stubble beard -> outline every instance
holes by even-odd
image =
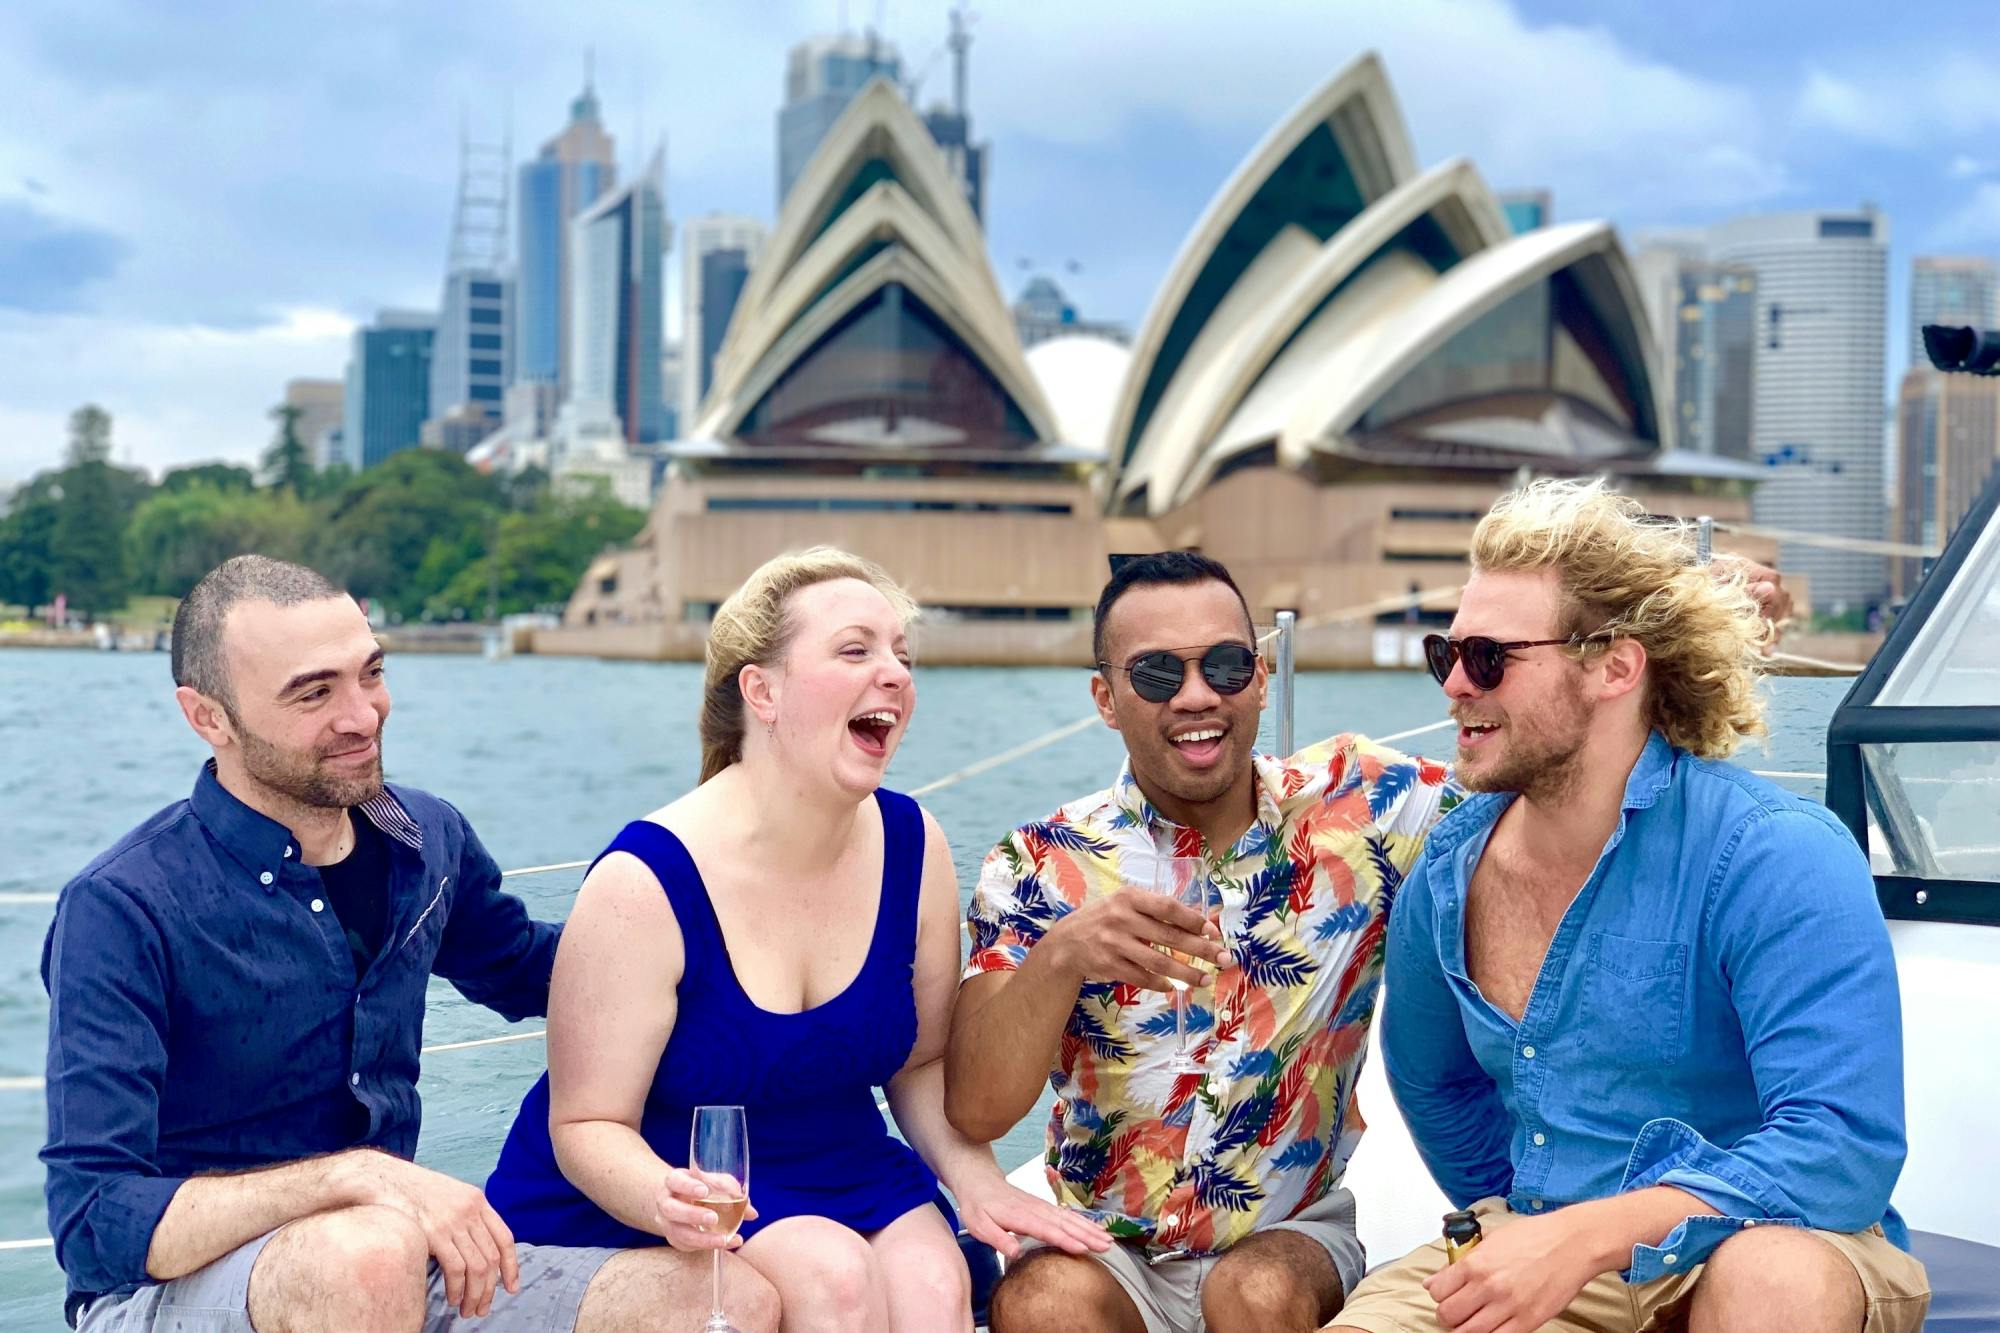
[[[1535,714],[1505,725],[1506,751],[1494,764],[1482,771],[1460,767],[1459,779],[1469,791],[1518,794],[1541,804],[1560,804],[1573,791],[1594,708],[1583,696],[1580,680],[1573,691],[1565,693]]]
[[[304,806],[322,809],[349,809],[369,801],[382,792],[384,784],[380,730],[375,734],[376,753],[368,769],[351,776],[339,776],[325,770],[325,755],[307,756],[271,743],[238,724],[237,733],[245,770],[254,781],[283,797]]]

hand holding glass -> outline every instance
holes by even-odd
[[[1213,880],[1202,858],[1166,857],[1156,861],[1154,891],[1192,909],[1206,919],[1212,907]],[[1201,1068],[1190,1047],[1187,1026],[1187,1012],[1192,1000],[1188,984],[1175,978],[1167,978],[1174,992],[1172,999],[1175,1014],[1176,1048],[1168,1063],[1169,1071],[1176,1073],[1198,1072]],[[1158,946],[1172,958],[1211,976],[1214,966],[1206,959],[1198,959],[1180,951]]]
[[[733,1234],[743,1219],[748,1200],[749,1157],[744,1109],[739,1106],[698,1106],[695,1110],[691,1131],[689,1157],[690,1169],[710,1184],[710,1196],[701,1202],[719,1216],[719,1230]],[[713,1290],[711,1315],[703,1327],[703,1333],[738,1333],[723,1313],[721,1265],[721,1249],[713,1251]]]

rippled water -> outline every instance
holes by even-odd
[[[465,812],[505,868],[588,858],[628,819],[668,801],[695,780],[698,666],[527,658],[490,662],[472,658],[403,656],[391,666],[396,703],[384,749],[391,778],[445,795]],[[0,896],[54,892],[95,854],[156,809],[185,795],[206,752],[173,705],[166,659],[161,655],[0,651]],[[908,791],[1092,712],[1083,670],[928,668],[919,672],[919,710],[890,775],[890,784]],[[925,797],[951,840],[963,885],[1002,832],[1110,781],[1123,755],[1115,733],[1094,727],[1028,757]],[[426,1114],[419,1160],[467,1179],[483,1180],[520,1097],[542,1070],[543,1045],[533,1041],[428,1057],[422,1081]],[[1327,673],[1299,678],[1299,742],[1348,728],[1382,737],[1437,721],[1444,715],[1436,686],[1417,674]],[[46,1003],[37,971],[50,905],[0,901],[0,1078],[38,1075],[44,1066]],[[0,1087],[0,1241],[46,1235],[39,1163],[44,1124],[41,1092]],[[1817,772],[1824,768],[1824,725],[1845,686],[1840,680],[1773,681],[1772,746],[1744,757],[1750,767]],[[0,1328],[60,1330],[61,1277],[47,1248],[0,1252]],[[497,1035],[506,1023],[434,984],[425,1037],[434,1043]],[[579,871],[510,880],[539,917],[566,916]],[[1039,1112],[1000,1144],[1001,1161],[1011,1167],[1040,1148]],[[1439,730],[1402,743],[1415,752],[1444,756],[1450,733]],[[1819,796],[1817,780],[1788,780],[1786,785]]]

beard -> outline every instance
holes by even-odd
[[[380,728],[375,735],[376,754],[367,769],[340,775],[326,768],[327,754],[321,751],[298,751],[279,746],[235,723],[244,766],[249,776],[265,787],[301,805],[326,809],[347,809],[363,804],[381,793],[384,785]]]
[[[1475,766],[1458,763],[1458,779],[1469,791],[1517,793],[1539,801],[1552,801],[1562,798],[1574,783],[1576,764],[1586,743],[1596,707],[1585,696],[1580,673],[1545,702],[1515,717],[1502,718],[1503,730],[1497,740],[1503,747],[1498,755]],[[1468,715],[1462,721],[1491,721],[1495,719]]]

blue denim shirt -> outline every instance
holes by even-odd
[[[1484,998],[1467,973],[1464,916],[1472,873],[1510,795],[1472,795],[1440,823],[1393,909],[1385,971],[1383,1046],[1388,1080],[1427,1166],[1456,1207],[1497,1194],[1524,1215],[1660,1184],[1684,1189],[1722,1214],[1691,1216],[1657,1246],[1636,1246],[1625,1278],[1634,1283],[1689,1269],[1740,1227],[1769,1221],[1851,1233],[1881,1222],[1891,1240],[1907,1249],[1907,1233],[1888,1201],[1906,1155],[1900,1011],[1895,963],[1867,864],[1845,828],[1823,808],[1726,764],[1697,759],[1654,734],[1629,775],[1620,819],[1591,875],[1561,919],[1519,1024]]]
[[[46,1198],[58,1259],[67,1276],[71,1312],[91,1296],[141,1285],[154,1228],[183,1180],[192,1175],[243,1170],[355,1146],[356,1102],[367,1111],[363,1143],[408,1158],[417,1145],[420,1115],[417,1081],[428,978],[435,970],[469,998],[514,1019],[544,1013],[558,927],[532,921],[463,817],[449,804],[420,791],[392,786],[359,810],[387,835],[392,872],[384,948],[360,978],[315,869],[301,865],[290,832],[224,791],[210,765],[188,799],[158,812],[85,868],[61,893],[43,951],[42,976],[51,1000],[47,1070]]]

